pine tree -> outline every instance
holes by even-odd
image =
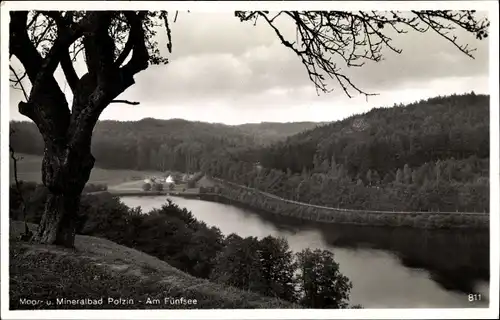
[[[438,160],[435,167],[435,171],[436,181],[438,185],[439,185],[441,177],[441,162],[442,161]]]
[[[313,159],[313,166],[314,170],[318,170],[320,167],[320,160],[317,154],[314,154]]]
[[[392,182],[393,180],[393,178],[390,173],[386,173],[383,180],[383,184],[388,184]]]
[[[301,174],[303,178],[307,178],[309,174],[307,168],[305,167],[303,167],[302,172]]]
[[[396,183],[401,184],[404,182],[404,178],[403,173],[401,170],[401,169],[398,168],[396,174]]]
[[[380,183],[381,178],[378,172],[379,171],[374,170],[372,176],[372,183],[376,185]]]
[[[367,179],[368,185],[370,185],[371,187],[372,183],[372,172],[370,168],[367,172],[366,177],[366,181]]]
[[[411,177],[412,175],[410,167],[409,168],[408,164],[405,164],[403,171],[404,179],[404,183],[407,184],[411,184]]]
[[[335,156],[332,156],[331,158],[330,171],[330,175],[333,177],[337,177],[338,175],[337,164],[335,158]]]
[[[320,170],[321,172],[326,173],[330,170],[330,165],[328,159],[326,159],[321,163]]]

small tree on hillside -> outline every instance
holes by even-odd
[[[287,240],[283,238],[275,238],[271,236],[267,236],[259,241],[259,251],[261,270],[261,276],[265,284],[261,293],[268,296],[275,296],[287,301],[296,302],[297,298],[296,282],[294,276],[297,266],[293,253],[290,249]]]
[[[21,86],[25,76],[31,84],[30,93],[24,91],[26,101],[19,102],[18,107],[20,113],[33,121],[37,126],[44,140],[45,145],[42,169],[42,181],[50,192],[44,214],[34,238],[36,242],[74,246],[75,221],[83,188],[88,180],[95,161],[91,153],[91,144],[93,129],[100,115],[110,103],[139,103],[115,99],[135,83],[134,76],[152,64],[168,63],[167,59],[160,56],[158,46],[154,36],[159,26],[165,27],[168,38],[167,49],[172,50],[170,25],[171,21],[169,12],[123,11],[73,11],[69,12],[49,11],[10,11],[9,36],[10,58],[15,57],[25,69],[20,74],[11,66],[12,81],[14,86]],[[399,36],[409,30],[419,32],[434,31],[452,43],[461,51],[470,56],[473,50],[459,43],[452,32],[459,27],[477,35],[478,39],[486,38],[489,24],[488,19],[478,19],[472,11],[431,11],[425,10],[405,13],[365,11],[320,11],[310,12],[284,11],[273,13],[264,11],[236,12],[236,17],[243,21],[264,23],[274,32],[282,44],[294,52],[305,67],[309,77],[318,90],[329,93],[325,77],[333,78],[349,97],[354,93],[369,95],[353,83],[340,68],[336,60],[344,61],[347,67],[361,67],[364,60],[381,61],[384,48],[400,53],[392,44],[386,30],[395,30]],[[70,106],[53,74],[60,65],[73,96]],[[289,20],[296,26],[297,42],[288,41],[278,26],[281,19]],[[87,68],[86,73],[80,77],[72,64],[82,56]]]
[[[350,289],[352,288],[352,284],[349,279],[340,273],[338,263],[335,262],[333,253],[325,250],[314,250],[306,249],[297,254],[298,259],[299,275],[299,286],[303,294],[301,300],[301,304],[309,308],[346,308],[348,305]]]
[[[145,191],[149,191],[153,188],[152,187],[150,183],[144,183],[142,187],[143,190]]]
[[[252,237],[242,238],[235,234],[231,234],[226,238],[224,248],[219,252],[214,260],[214,267],[209,278],[213,281],[245,290],[257,292],[261,291],[265,286],[264,281],[262,278],[258,251],[259,243],[256,237]]]
[[[154,191],[163,191],[164,188],[163,183],[154,183],[153,188]]]

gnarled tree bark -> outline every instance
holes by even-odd
[[[40,243],[55,244],[70,247],[74,245],[76,222],[82,191],[90,176],[95,160],[91,153],[91,145],[92,131],[102,111],[120,94],[134,83],[133,75],[147,68],[149,56],[146,48],[142,20],[145,13],[125,12],[130,26],[130,35],[124,50],[118,58],[114,61],[115,45],[108,31],[114,12],[89,12],[77,23],[72,22],[58,12],[43,12],[56,22],[58,35],[48,54],[43,58],[31,42],[26,31],[28,12],[11,12],[10,26],[11,30],[10,44],[11,54],[16,56],[24,66],[32,86],[28,101],[19,103],[19,112],[32,120],[37,126],[44,140],[45,146],[42,168],[42,181],[49,191],[49,195],[39,227],[32,240]],[[79,79],[74,69],[68,51],[69,46],[80,37],[83,37],[88,72]],[[73,103],[70,111],[66,98],[52,74],[60,63],[73,95]],[[120,66],[131,52],[132,56],[126,65]]]
[[[81,193],[90,176],[94,163],[94,158],[90,152],[90,143],[88,148],[73,148],[67,145],[52,145],[45,149],[42,167],[42,174],[43,182],[50,192],[48,200],[45,207],[45,211],[41,221],[37,232],[34,236],[34,240],[41,243],[57,244],[69,247],[73,246],[75,234],[75,222],[78,212]]]

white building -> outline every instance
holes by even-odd
[[[165,180],[166,183],[169,184],[173,184],[174,182],[174,180],[170,174]]]

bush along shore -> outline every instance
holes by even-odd
[[[326,207],[293,201],[285,199],[251,188],[224,181],[216,178],[211,178],[216,187],[210,188],[200,188],[201,199],[208,200],[236,203],[254,210],[311,221],[326,223],[396,227],[409,227],[427,229],[444,229],[457,228],[480,229],[489,229],[489,213],[448,212],[427,212],[381,211],[359,210]],[[212,196],[213,192],[227,201]]]

